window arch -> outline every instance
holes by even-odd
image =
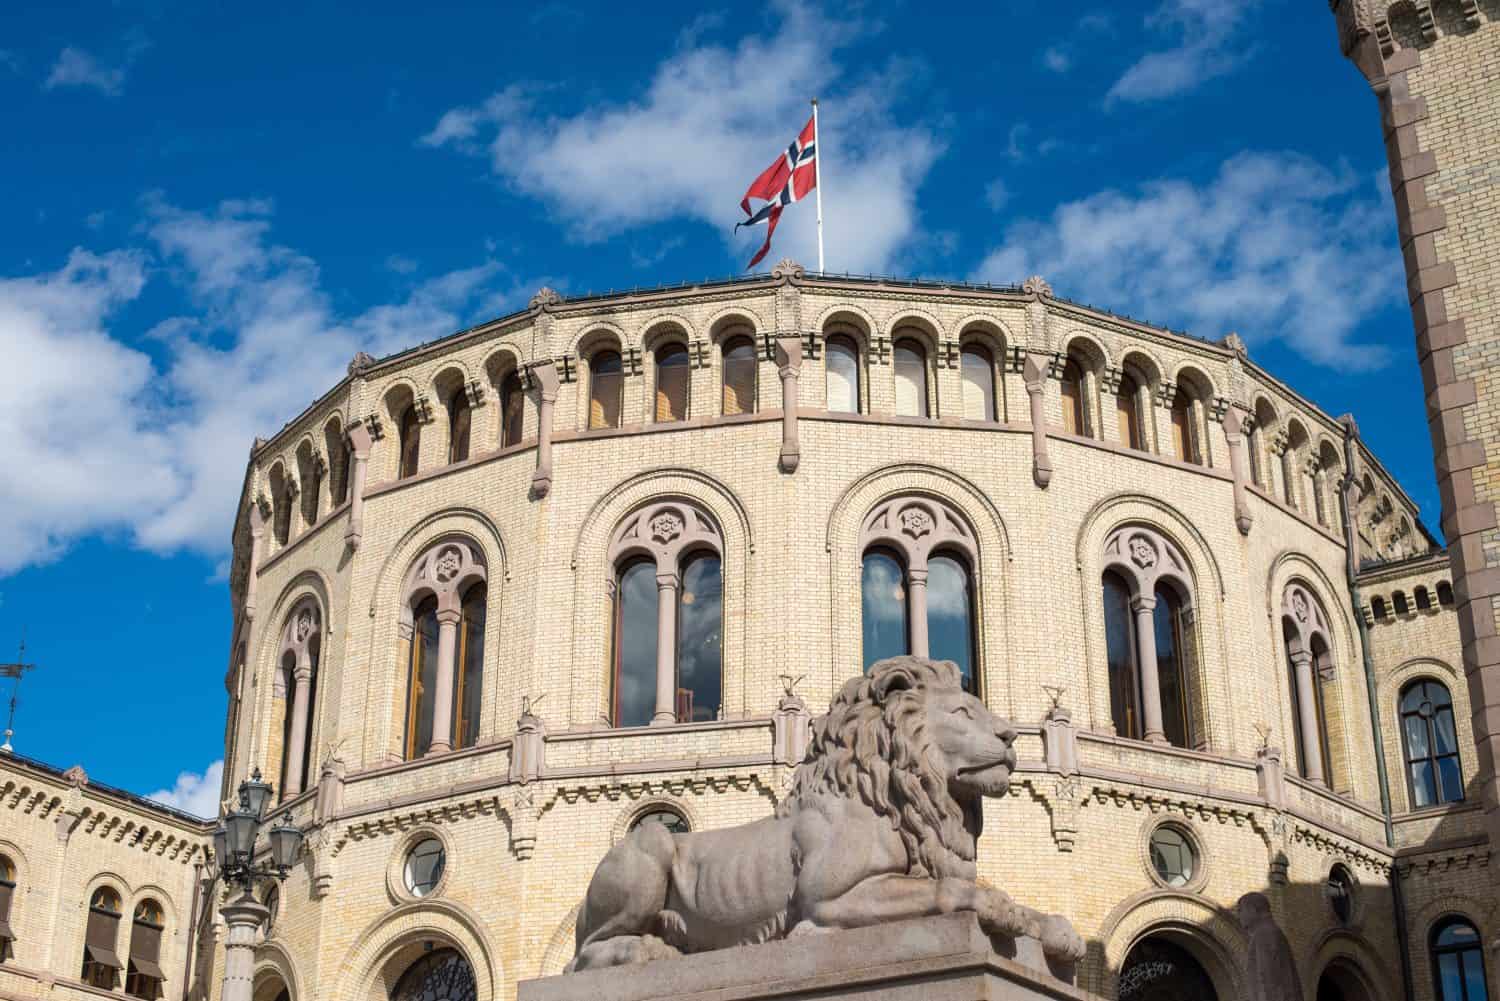
[[[1115,417],[1118,440],[1121,445],[1136,450],[1146,450],[1145,437],[1142,429],[1141,406],[1142,383],[1129,370],[1122,372],[1118,388],[1115,394]]]
[[[1411,808],[1416,809],[1465,799],[1457,731],[1451,697],[1447,687],[1435,679],[1421,679],[1410,683],[1401,692],[1399,707],[1402,740]]]
[[[272,531],[276,542],[280,547],[288,544],[290,537],[291,509],[291,492],[288,478],[282,464],[279,460],[272,466],[268,475],[268,484],[272,508]]]
[[[1434,993],[1438,1001],[1484,1001],[1489,997],[1484,962],[1482,940],[1475,926],[1462,917],[1451,916],[1435,925],[1429,937],[1429,950],[1434,982]]]
[[[461,385],[450,397],[448,403],[449,433],[447,462],[451,464],[467,460],[470,452],[472,421],[472,408],[467,389]]]
[[[830,334],[825,341],[825,360],[827,407],[830,412],[860,413],[861,389],[860,385],[859,350],[853,338],[845,334]]]
[[[1371,606],[1372,616],[1378,621],[1384,621],[1387,617],[1387,605],[1383,597],[1378,595],[1371,598]]]
[[[1111,718],[1119,736],[1186,747],[1204,743],[1193,684],[1197,669],[1195,636],[1192,631],[1194,589],[1190,567],[1178,546],[1155,529],[1141,525],[1128,525],[1115,530],[1106,538],[1101,580]]]
[[[1321,604],[1306,586],[1295,581],[1287,585],[1283,595],[1282,622],[1294,723],[1295,745],[1299,774],[1310,781],[1331,785],[1332,762],[1328,739],[1328,725],[1323,690],[1324,682],[1332,678],[1334,667],[1328,621]]]
[[[278,657],[286,699],[283,719],[281,764],[279,790],[282,800],[297,795],[307,787],[314,744],[313,724],[321,648],[321,610],[314,598],[308,597],[298,602],[288,616],[281,635]]]
[[[722,351],[722,411],[725,416],[753,413],[757,410],[757,376],[758,362],[754,343],[749,335],[736,335],[725,341]]]
[[[126,993],[146,1001],[154,1001],[161,997],[164,973],[159,964],[161,942],[164,926],[164,914],[160,904],[153,899],[147,898],[137,903],[133,914],[126,982]]]
[[[615,726],[659,725],[717,719],[722,708],[722,643],[723,541],[714,517],[690,502],[671,500],[649,503],[625,518],[612,537],[609,562],[615,568],[611,687],[611,720]]]
[[[1398,590],[1393,593],[1392,602],[1395,614],[1399,616],[1403,616],[1408,614],[1410,609],[1406,595],[1403,591]]]
[[[616,428],[620,426],[622,409],[623,379],[623,362],[619,352],[612,350],[600,350],[589,359],[590,393],[588,423],[588,429]]]
[[[656,394],[655,399],[655,421],[659,423],[682,421],[688,416],[691,377],[690,358],[687,346],[678,341],[662,345],[655,353]]]
[[[416,405],[412,404],[407,406],[401,413],[398,424],[399,457],[398,478],[407,478],[416,474],[419,467],[420,455],[421,424]]]
[[[323,456],[317,452],[310,440],[304,440],[299,445],[296,455],[301,499],[300,512],[303,526],[309,528],[318,522],[323,479],[327,468],[327,463]]]
[[[1077,359],[1070,356],[1065,361],[1060,380],[1060,389],[1063,432],[1073,435],[1087,435],[1086,394],[1084,369]]]
[[[1154,1001],[1158,999],[1192,999],[1196,1001],[1218,1001],[1219,996],[1211,977],[1194,955],[1167,936],[1158,934],[1145,938],[1132,947],[1121,967],[1117,995],[1120,1001]]]
[[[1195,464],[1202,464],[1193,417],[1193,400],[1180,390],[1173,396],[1170,412],[1174,457],[1183,462]]]
[[[914,337],[904,337],[896,340],[893,348],[896,412],[898,416],[929,417],[927,377],[927,353],[922,343]]]
[[[1438,583],[1436,587],[1438,602],[1441,607],[1453,607],[1455,603],[1453,590],[1451,583],[1445,580]]]
[[[1252,417],[1245,422],[1247,427],[1246,442],[1252,483],[1263,490],[1271,490],[1266,466],[1267,430],[1275,421],[1275,412],[1267,398],[1261,397],[1256,400]]]
[[[348,479],[351,454],[350,444],[338,420],[334,419],[325,426],[324,435],[329,467],[328,479],[330,500],[332,507],[337,508],[347,500],[349,486]]]
[[[523,435],[525,395],[519,371],[512,369],[502,377],[499,388],[501,419],[501,447],[512,447],[520,444]]]
[[[405,582],[401,631],[407,680],[403,755],[408,759],[472,746],[480,738],[488,577],[483,550],[465,538],[449,538],[432,545],[414,564]]]
[[[0,852],[0,962],[4,962],[11,957],[15,935],[11,923],[13,919],[13,903],[16,892],[18,875],[16,866],[12,859]]]
[[[91,986],[108,991],[115,989],[118,972],[124,967],[117,953],[118,930],[121,914],[121,897],[111,886],[101,886],[93,892],[90,901],[80,979]]]
[[[963,415],[965,419],[992,422],[998,420],[997,398],[994,359],[990,349],[982,344],[971,342],[964,344],[961,353],[961,371],[963,387]]]
[[[467,959],[454,948],[440,948],[422,955],[402,974],[391,991],[391,1001],[477,1001],[478,994],[474,973]]]
[[[863,668],[867,671],[877,660],[903,654],[952,660],[959,665],[965,690],[977,693],[979,672],[973,571],[978,556],[974,533],[959,513],[943,502],[926,496],[906,496],[880,503],[863,521],[859,541],[862,563]]]

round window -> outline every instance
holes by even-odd
[[[1152,832],[1149,848],[1151,865],[1158,877],[1168,886],[1179,887],[1187,885],[1192,879],[1196,871],[1196,857],[1193,845],[1185,833],[1175,826],[1163,825]]]
[[[408,854],[404,869],[405,886],[414,897],[425,897],[433,891],[441,880],[445,868],[446,854],[442,842],[434,837],[428,837],[418,842]]]
[[[1326,894],[1333,910],[1340,923],[1347,925],[1352,921],[1354,910],[1355,883],[1349,870],[1341,864],[1335,864],[1330,871],[1326,886]]]
[[[690,829],[686,820],[676,811],[668,809],[656,809],[643,814],[632,823],[631,831],[647,823],[658,823],[666,827],[668,831],[674,834],[683,834],[688,833]]]

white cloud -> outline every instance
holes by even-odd
[[[111,67],[103,65],[90,53],[74,47],[66,47],[61,52],[44,84],[44,89],[72,86],[93,88],[108,96],[119,96],[122,92],[126,71],[125,67]]]
[[[185,771],[180,773],[173,788],[158,790],[145,798],[208,820],[217,817],[219,812],[223,764],[222,759],[212,762],[201,774]]]
[[[986,204],[994,211],[1000,211],[1008,202],[1010,198],[1010,192],[1003,179],[997,178],[992,180],[985,186],[984,193]]]
[[[255,435],[271,433],[342,378],[349,358],[360,349],[379,356],[459,329],[476,313],[499,313],[525,296],[493,260],[420,283],[395,301],[344,315],[334,308],[312,260],[270,239],[269,206],[261,202],[227,202],[210,214],[183,210],[158,199],[147,200],[143,230],[149,245],[100,255],[77,249],[57,272],[0,280],[0,389],[9,404],[0,410],[0,440],[11,442],[11,461],[28,475],[0,479],[0,575],[55,558],[77,537],[112,532],[153,551],[193,550],[220,558],[226,551],[249,446]],[[162,272],[186,292],[191,313],[160,317],[147,333],[156,361],[110,329],[123,307],[139,296],[150,275]]]
[[[975,278],[1013,283],[1034,272],[1046,276],[1061,296],[1102,305],[1214,339],[1234,329],[1252,343],[1279,339],[1313,362],[1356,368],[1375,368],[1387,361],[1384,349],[1350,340],[1359,324],[1374,312],[1399,300],[1405,287],[1399,257],[1391,253],[1388,199],[1363,176],[1290,153],[1245,153],[1226,161],[1215,176],[1201,185],[1170,179],[1147,183],[1137,191],[1106,190],[1057,207],[1049,219],[1022,221],[1008,228],[1003,241],[979,266]]]
[[[421,142],[490,157],[492,169],[514,190],[543,201],[568,223],[575,238],[590,241],[675,218],[695,219],[722,231],[746,260],[763,235],[762,229],[729,237],[745,187],[793,139],[809,114],[808,97],[823,98],[820,136],[828,266],[836,270],[888,270],[909,255],[918,239],[916,191],[942,147],[939,138],[927,127],[898,125],[891,110],[906,81],[898,66],[868,67],[839,61],[839,50],[864,28],[856,21],[831,22],[795,7],[784,6],[775,32],[751,31],[730,48],[692,40],[659,63],[644,93],[632,101],[593,107],[570,116],[548,116],[535,106],[535,88],[512,86],[478,104],[448,110]],[[809,263],[815,259],[814,215],[808,206],[791,209],[783,220],[770,261],[789,254]]]
[[[1065,73],[1071,68],[1073,60],[1071,54],[1061,46],[1055,45],[1049,47],[1043,52],[1041,59],[1043,66],[1054,73]]]
[[[1147,53],[1127,69],[1108,91],[1105,103],[1154,101],[1182,94],[1211,79],[1231,72],[1244,62],[1249,47],[1236,48],[1235,30],[1254,1],[1225,3],[1220,0],[1166,0],[1145,19],[1147,27],[1176,35],[1178,40],[1171,47]]]

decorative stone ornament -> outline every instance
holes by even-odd
[[[783,258],[772,268],[772,277],[779,280],[801,279],[805,277],[806,272],[804,266],[790,258]]]
[[[374,366],[376,359],[364,351],[358,351],[351,359],[347,367],[347,373],[350,377],[361,375],[368,369]]]
[[[1022,291],[1033,299],[1053,298],[1053,290],[1049,283],[1040,275],[1032,275],[1025,279],[1022,286]]]
[[[650,525],[652,540],[660,544],[670,543],[682,533],[682,520],[675,512],[667,511],[652,517]]]
[[[528,310],[533,311],[546,311],[562,302],[562,297],[558,292],[547,286],[543,286],[532,296],[528,304]]]
[[[1157,559],[1157,552],[1155,547],[1147,537],[1139,533],[1131,536],[1129,546],[1132,562],[1141,569],[1149,569],[1155,566]]]

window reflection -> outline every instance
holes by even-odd
[[[1181,601],[1170,587],[1160,586],[1156,590],[1156,604],[1153,612],[1158,666],[1158,679],[1162,707],[1163,729],[1168,743],[1180,747],[1191,746],[1187,681],[1184,665],[1182,609]]]
[[[757,361],[753,342],[747,337],[736,337],[728,343],[724,350],[723,361],[723,390],[722,409],[725,416],[752,413],[756,410],[756,385]]]
[[[683,571],[679,600],[677,664],[677,717],[679,722],[706,721],[716,719],[722,703],[721,686],[722,586],[721,561],[715,553],[700,553],[690,558]]]
[[[656,676],[658,595],[655,563],[642,558],[626,565],[621,572],[618,584],[615,638],[614,724],[621,727],[648,725],[654,713]]]
[[[688,411],[690,380],[689,354],[686,347],[680,344],[672,344],[658,350],[656,356],[656,389],[655,418],[656,422],[673,422],[685,419]]]
[[[1143,738],[1138,697],[1139,687],[1135,664],[1133,618],[1128,584],[1118,575],[1112,572],[1103,574],[1103,599],[1111,713],[1112,721],[1117,735],[1133,739]]]
[[[904,655],[909,651],[909,637],[903,567],[894,554],[878,549],[867,552],[862,563],[863,666],[866,671],[875,663],[886,658]]]
[[[1421,808],[1441,803],[1462,801],[1464,796],[1454,715],[1448,689],[1437,681],[1423,680],[1411,684],[1403,691],[1400,702],[1401,728],[1413,808]]]
[[[929,559],[928,596],[929,649],[932,659],[953,661],[959,666],[965,690],[976,693],[972,596],[968,566],[956,557],[943,554]]]
[[[1431,956],[1436,994],[1440,1001],[1488,1001],[1488,996],[1481,939],[1473,925],[1461,918],[1454,917],[1446,920],[1435,927],[1431,937]]]
[[[420,603],[413,612],[413,629],[409,667],[407,705],[407,720],[405,756],[409,760],[424,756],[430,748],[432,740],[433,712],[438,660],[438,642],[437,601],[435,597],[429,597]]]
[[[484,583],[474,583],[463,597],[459,630],[459,646],[452,718],[457,728],[451,745],[456,749],[473,746],[479,735],[483,681],[484,636],[486,616],[486,589]]]

